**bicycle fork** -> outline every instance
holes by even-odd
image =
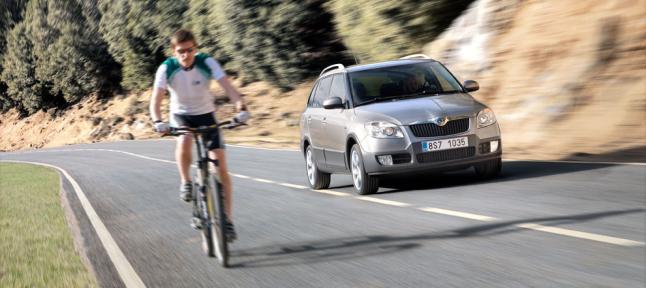
[[[207,175],[203,175],[204,171],[208,171],[204,166],[208,165],[206,161],[200,160],[197,164],[203,169],[199,169],[200,173],[198,173],[196,183],[193,190],[193,214],[191,226],[196,230],[200,230],[209,225],[211,220],[208,216],[209,214],[207,210],[207,187],[208,183],[205,183],[208,178]]]

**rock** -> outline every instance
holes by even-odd
[[[272,133],[268,131],[263,131],[258,134],[260,136],[270,136]]]
[[[100,117],[92,117],[91,119],[93,127],[94,126],[95,126],[99,125],[102,121],[103,119]]]
[[[148,123],[142,120],[136,120],[134,126],[136,130],[140,130],[147,129],[148,127]]]
[[[289,127],[299,126],[300,122],[298,119],[288,119],[284,121],[286,126]]]
[[[118,136],[120,136],[120,139],[125,140],[133,140],[135,139],[133,135],[130,133],[122,133]]]
[[[118,124],[124,121],[125,119],[123,117],[119,116],[112,118],[112,124],[110,125],[114,125],[113,126]]]
[[[90,134],[91,137],[94,138],[101,138],[109,135],[111,131],[111,126],[107,125],[104,123],[99,127],[95,128]]]

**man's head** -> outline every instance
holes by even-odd
[[[197,42],[193,34],[188,30],[184,29],[180,29],[173,34],[171,38],[171,49],[173,50],[173,54],[178,60],[182,66],[187,67],[192,66],[194,61],[197,50]]]

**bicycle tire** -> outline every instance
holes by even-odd
[[[207,190],[207,205],[213,205],[211,211],[215,211],[215,213],[210,213],[211,218],[210,219],[211,225],[207,228],[209,229],[212,241],[211,245],[214,249],[215,255],[219,262],[224,268],[228,267],[228,257],[229,259],[228,243],[226,237],[225,227],[226,223],[222,190],[222,185],[213,176],[209,176],[209,186],[213,188]]]
[[[203,222],[202,227],[202,244],[204,252],[210,257],[216,257],[212,231],[211,226],[213,226],[210,217],[208,206],[208,201],[203,201],[205,200],[203,196],[199,194],[198,201],[201,202],[200,209],[201,218]],[[208,194],[208,190],[206,186],[201,186],[200,189],[205,189]]]

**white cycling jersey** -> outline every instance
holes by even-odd
[[[170,114],[196,115],[205,114],[215,111],[215,106],[213,96],[209,91],[209,83],[211,79],[219,80],[226,75],[218,62],[214,59],[203,54],[197,53],[195,63],[191,69],[185,69],[178,65],[176,59],[171,57],[164,62],[158,69],[155,76],[154,89],[167,89],[170,93]]]

